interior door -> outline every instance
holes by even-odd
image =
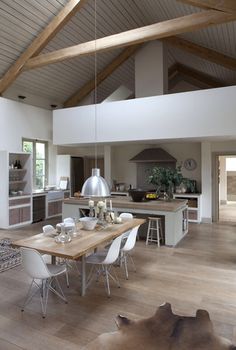
[[[71,157],[71,195],[73,196],[75,191],[76,192],[81,191],[84,181],[84,161],[82,157]]]

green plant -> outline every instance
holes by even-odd
[[[181,172],[181,166],[177,166],[176,168],[164,167],[158,167],[156,166],[149,170],[148,182],[152,184],[156,187],[157,192],[163,191],[165,192],[170,191],[168,192],[173,192],[175,186],[179,186],[183,180],[183,176]]]
[[[182,184],[186,186],[186,191],[191,193],[195,193],[197,189],[196,188],[196,181],[194,181],[188,178],[183,178],[182,180]]]

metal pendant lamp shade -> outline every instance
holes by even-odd
[[[96,8],[97,10],[97,0],[94,0],[95,6],[95,11],[94,15],[95,23],[95,50],[94,61],[95,67],[94,65],[95,77],[94,91],[95,113],[95,168],[92,169],[92,176],[87,179],[84,184],[81,191],[81,195],[87,197],[109,197],[110,195],[110,190],[108,185],[105,179],[101,176],[100,175],[100,170],[97,166],[97,111],[97,57],[96,46],[97,32],[97,28],[96,24],[97,22],[96,17],[97,13]]]
[[[110,190],[108,185],[104,178],[100,175],[100,169],[96,168],[92,168],[92,176],[87,179],[84,184],[82,188],[81,195],[87,197],[109,197],[110,195]]]

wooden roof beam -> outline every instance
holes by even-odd
[[[232,70],[236,70],[236,59],[232,57],[223,54],[216,51],[199,45],[176,36],[172,36],[174,37],[169,37],[164,39],[164,42],[166,42],[172,46],[174,46],[184,51],[188,52],[197,56],[204,59],[225,67]]]
[[[232,13],[236,13],[236,1],[234,0],[178,0],[176,1],[182,2],[186,4],[198,7],[205,9],[213,9],[225,12]]]
[[[44,54],[38,56],[30,59],[25,66],[26,69],[38,68],[46,65],[63,61],[75,57],[94,54],[96,46],[96,52],[101,52],[121,47],[129,46],[151,40],[160,39],[171,36],[208,27],[208,26],[235,20],[236,19],[236,15],[229,14],[213,10],[209,10],[207,11],[201,12],[165,21],[139,28],[97,39],[95,44],[95,40]]]
[[[9,69],[5,74],[0,81],[0,94],[2,94],[12,83],[17,77],[19,75],[28,59],[38,54],[48,43],[57,33],[84,4],[88,0],[70,0],[60,12],[57,16],[55,16],[52,20],[46,27],[32,42],[29,46]]]
[[[141,45],[134,45],[127,48],[119,55],[109,64],[97,75],[97,86],[100,84],[111,74],[122,64],[134,54],[140,46]],[[94,90],[95,86],[95,79],[93,79],[88,82],[64,103],[64,107],[72,107],[77,106],[79,102],[91,92]]]
[[[217,79],[216,79],[209,75],[187,66],[179,63],[177,63],[177,67],[178,73],[180,73],[182,76],[187,77],[189,82],[193,82],[191,83],[194,84],[194,82],[202,83],[202,88],[215,88],[224,87],[228,85]]]
[[[178,63],[176,63],[172,65],[168,70],[168,80],[170,80],[174,78],[175,78],[178,73]]]

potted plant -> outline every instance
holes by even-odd
[[[165,167],[161,167],[155,166],[150,171],[148,178],[148,182],[154,185],[156,188],[157,193],[164,192],[164,196],[171,198],[175,189],[175,187],[180,185],[183,179],[183,176],[181,172],[181,166],[177,166],[176,168]]]

